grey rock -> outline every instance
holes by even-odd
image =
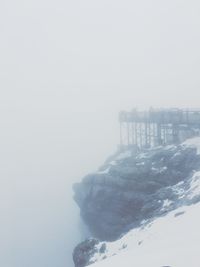
[[[164,200],[168,199],[174,203],[177,203],[178,195],[170,188],[182,181],[186,181],[191,175],[193,171],[198,169],[200,165],[200,158],[195,148],[185,147],[179,145],[168,149],[162,147],[155,149],[143,151],[144,157],[138,153],[128,158],[117,161],[116,165],[111,166],[108,173],[95,173],[86,176],[81,183],[74,185],[74,198],[80,208],[80,212],[83,219],[88,226],[93,236],[103,241],[113,241],[117,239],[123,234],[132,228],[140,225],[141,221],[151,219],[165,213],[162,208]],[[110,163],[107,161],[105,166],[100,169],[107,169]],[[169,209],[173,208],[173,204]]]
[[[74,250],[73,254],[73,258],[75,266],[76,267],[84,267],[90,264],[92,264],[91,258],[97,251],[95,247],[99,242],[98,240],[94,239],[88,239],[77,246]]]
[[[91,235],[96,239],[91,239],[87,240],[76,247],[73,255],[75,267],[84,267],[93,263],[92,259],[95,253],[102,254],[102,259],[106,259],[106,244],[99,241],[115,241],[130,230],[139,226],[143,227],[157,217],[162,216],[180,206],[193,204],[200,201],[200,195],[189,197],[191,179],[195,171],[200,170],[200,157],[197,153],[197,149],[179,145],[170,147],[162,147],[146,150],[123,159],[117,159],[117,155],[111,157],[100,169],[97,173],[90,174],[83,178],[82,182],[74,185],[74,198],[80,208],[80,212],[81,216],[89,228]],[[175,217],[181,216],[183,212],[175,214]],[[142,245],[143,240],[137,244]],[[111,163],[115,160],[115,164]]]

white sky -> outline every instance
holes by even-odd
[[[198,1],[158,0],[147,1],[91,0],[80,1],[48,0],[1,0],[0,7],[0,118],[1,125],[0,138],[0,158],[2,227],[4,250],[4,261],[1,265],[5,267],[20,267],[25,266],[36,267],[56,267],[70,266],[68,261],[70,253],[65,251],[65,246],[70,252],[72,240],[77,233],[73,232],[74,222],[78,212],[72,204],[70,189],[72,182],[98,167],[108,155],[115,150],[118,140],[117,114],[122,109],[131,109],[135,106],[145,108],[150,106],[163,107],[199,107],[200,91],[200,30],[200,5]],[[69,217],[73,210],[75,215]]]

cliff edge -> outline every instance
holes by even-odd
[[[193,138],[179,145],[162,146],[144,150],[136,153],[130,150],[118,153],[110,158],[96,173],[90,174],[83,178],[82,182],[74,185],[74,198],[80,209],[81,216],[91,232],[91,237],[96,238],[88,240],[78,246],[74,251],[74,258],[75,266],[79,267],[86,266],[93,263],[92,256],[96,253],[104,254],[104,241],[114,241],[119,239],[131,230],[142,226],[184,205],[189,205],[199,201],[199,195],[194,193],[196,181],[199,181],[200,159],[199,149],[200,145],[200,138]]]

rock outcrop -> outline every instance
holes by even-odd
[[[86,266],[93,263],[91,260],[91,256],[98,252],[96,248],[96,246],[99,242],[98,240],[94,239],[88,239],[77,246],[74,250],[73,254],[73,258],[75,265],[75,266],[82,267]]]
[[[100,168],[98,172],[88,175],[79,183],[74,185],[74,198],[80,208],[80,212],[83,219],[89,228],[91,235],[101,241],[112,241],[116,240],[133,228],[139,227],[147,221],[163,215],[172,210],[184,204],[191,204],[189,202],[200,201],[186,196],[190,194],[191,179],[195,179],[194,175],[200,168],[200,156],[195,146],[190,146],[183,144],[145,150],[138,153],[134,153],[130,151],[122,152],[112,157]],[[95,253],[93,248],[97,249],[98,245],[97,240],[84,242],[76,248],[74,254],[75,267],[82,267],[90,264],[91,255]],[[94,246],[90,248],[91,242],[95,242]]]

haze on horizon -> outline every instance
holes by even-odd
[[[0,4],[0,29],[1,33],[0,52],[0,120],[1,124],[0,139],[1,184],[0,189],[0,207],[1,217],[0,228],[1,240],[0,265],[6,267],[20,267],[24,266],[35,267],[72,267],[71,255],[73,247],[81,238],[79,223],[79,212],[72,199],[72,183],[79,180],[86,174],[98,168],[108,156],[116,150],[119,139],[117,116],[119,111],[123,109],[158,107],[173,107],[196,108],[200,107],[200,49],[200,3],[193,0],[189,2],[177,0],[162,1],[154,0],[131,1],[107,0],[97,1],[87,0],[83,1],[45,0],[2,0]]]

